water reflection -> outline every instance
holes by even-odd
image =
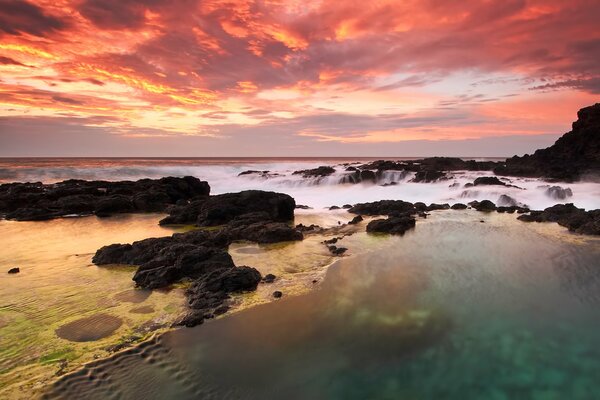
[[[168,399],[173,398],[311,399],[482,398],[555,398],[592,399],[600,388],[600,338],[597,334],[600,324],[597,303],[579,301],[590,287],[573,277],[573,270],[591,271],[600,256],[599,241],[583,239],[573,240],[563,230],[523,224],[508,216],[490,215],[480,224],[481,214],[466,212],[447,213],[433,215],[403,237],[377,237],[359,233],[342,240],[357,255],[345,258],[331,267],[321,287],[303,296],[291,296],[195,328],[172,331],[157,341],[123,355],[97,363],[60,381],[48,392],[51,397],[120,398]]]

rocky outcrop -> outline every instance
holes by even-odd
[[[506,160],[507,161],[493,170],[497,175],[505,175],[535,177],[541,177],[563,181],[576,181],[587,175],[597,175],[600,171],[600,102],[595,105],[583,108],[577,113],[578,119],[573,123],[571,132],[566,133],[548,148],[537,150],[533,154],[520,157],[515,156]]]
[[[213,226],[225,224],[245,214],[259,212],[267,213],[269,220],[280,221],[292,221],[296,205],[294,199],[288,195],[279,193],[256,190],[249,190],[236,193],[229,193],[197,199],[189,203],[173,207],[170,211],[169,216],[160,221],[160,225],[179,224],[190,224],[200,226]]]
[[[507,184],[503,182],[499,179],[496,177],[491,176],[487,176],[485,177],[479,177],[474,180],[473,185],[474,186],[486,185],[490,185],[507,186]]]
[[[228,311],[226,301],[230,292],[255,289],[261,277],[257,270],[245,266],[237,268],[227,250],[230,243],[239,240],[246,240],[261,243],[271,243],[303,239],[303,233],[285,222],[293,219],[295,202],[290,196],[270,192],[246,191],[202,198],[176,208],[178,218],[191,218],[197,224],[203,226],[220,225],[215,229],[196,230],[167,237],[146,239],[129,244],[113,244],[99,249],[91,260],[98,265],[123,264],[139,266],[133,277],[137,286],[150,289],[162,288],[185,279],[192,280],[192,284],[187,293],[190,304],[190,311],[179,323],[189,326],[200,323],[206,318]]]
[[[161,212],[178,203],[185,202],[190,199],[208,196],[210,192],[210,187],[207,182],[201,181],[197,178],[189,176],[184,178],[168,177],[155,180],[149,179],[116,182],[98,181],[69,180],[54,184],[30,183],[13,183],[0,185],[0,212],[6,219],[23,220],[45,220],[68,215],[88,215],[93,214],[103,217],[118,213],[143,212]]]
[[[377,215],[410,214],[416,214],[417,211],[412,203],[399,200],[383,200],[379,201],[366,203],[360,203],[356,204],[351,208],[348,211],[355,214],[368,215]]]
[[[335,168],[328,166],[322,166],[312,169],[301,170],[293,172],[293,175],[300,175],[305,178],[324,177],[328,176],[335,173]]]
[[[532,211],[528,214],[525,214],[518,217],[519,220],[527,222],[555,222],[562,226],[566,227],[571,231],[576,233],[592,235],[600,235],[600,210],[596,210],[586,211],[576,207],[571,203],[566,204],[558,204],[541,211]]]
[[[366,229],[370,233],[383,233],[396,234],[403,235],[407,231],[414,228],[416,223],[415,218],[407,215],[402,216],[397,216],[399,217],[392,216],[386,219],[377,219],[369,222]]]

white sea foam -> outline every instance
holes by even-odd
[[[249,189],[269,190],[287,193],[294,197],[297,203],[320,209],[325,207],[386,199],[400,199],[411,202],[438,203],[467,203],[473,200],[488,199],[496,203],[501,195],[507,195],[533,209],[542,209],[558,203],[573,202],[576,206],[588,209],[600,209],[600,183],[587,182],[550,184],[539,179],[523,178],[508,178],[510,184],[518,187],[489,186],[463,187],[479,176],[490,176],[491,172],[458,171],[451,173],[452,179],[434,183],[414,183],[410,181],[414,174],[400,171],[385,171],[377,183],[341,184],[346,173],[343,166],[336,165],[336,173],[322,178],[306,178],[291,174],[296,170],[314,168],[320,165],[333,165],[337,161],[266,161],[252,162],[236,160],[227,162],[161,160],[138,162],[97,162],[53,160],[52,163],[33,164],[3,163],[0,167],[0,181],[33,181],[54,182],[69,179],[135,180],[133,179],[192,175],[209,182],[213,194],[232,192]],[[549,185],[558,185],[572,189],[573,196],[563,200],[550,198],[545,191]],[[266,178],[256,174],[237,176],[245,170],[269,171],[277,175]]]

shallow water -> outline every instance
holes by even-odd
[[[376,236],[358,233],[341,240],[353,255],[333,264],[319,288],[299,296],[284,295],[281,300],[246,310],[194,328],[175,330],[137,349],[96,363],[60,381],[47,392],[50,398],[215,399],[398,399],[446,398],[467,399],[591,399],[600,389],[600,315],[597,311],[600,298],[600,240],[570,234],[555,224],[527,224],[516,221],[515,216],[448,211],[434,214],[403,237]]]
[[[157,326],[168,324],[183,308],[183,296],[180,289],[169,293],[134,291],[134,283],[131,279],[134,267],[97,267],[91,263],[92,256],[99,247],[116,242],[126,243],[152,236],[172,235],[173,230],[160,227],[157,223],[161,215],[150,214],[145,215],[119,216],[103,219],[93,217],[60,219],[42,222],[20,222],[0,220],[0,398],[23,393],[54,377],[54,373],[69,371],[90,360],[108,355],[107,346],[136,337],[140,339]],[[155,307],[151,313],[135,313],[134,308],[142,305]],[[20,274],[7,274],[6,270],[16,266],[20,268]],[[78,343],[91,338],[95,341]]]

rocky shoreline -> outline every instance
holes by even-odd
[[[318,226],[293,225],[295,208],[302,208],[287,194],[257,190],[211,195],[209,183],[188,175],[182,178],[171,177],[117,182],[70,180],[54,184],[30,183],[13,183],[0,185],[0,217],[20,221],[35,221],[70,216],[95,215],[102,218],[118,213],[161,212],[169,214],[160,221],[161,225],[191,225],[195,230],[166,237],[146,239],[129,244],[113,244],[100,248],[93,257],[93,264],[105,266],[126,264],[139,267],[132,278],[138,287],[149,289],[164,288],[183,280],[189,281],[187,292],[190,311],[177,322],[181,325],[193,326],[228,310],[229,293],[255,290],[261,281],[273,281],[274,277],[263,278],[256,268],[248,266],[236,266],[227,251],[229,245],[237,240],[258,243],[277,243],[303,240],[307,234],[335,234],[339,229],[325,229]],[[478,177],[463,187],[494,186],[521,189],[503,175],[532,176],[569,181],[600,171],[600,103],[580,110],[572,131],[566,134],[553,145],[530,156],[514,157],[504,162],[464,160],[458,158],[434,157],[411,161],[378,160],[365,164],[344,164],[345,183],[375,182],[388,171],[414,173],[413,182],[423,183],[449,180],[451,171],[495,171],[494,175]],[[400,200],[384,200],[329,208],[346,210],[355,217],[341,226],[357,225],[367,216],[374,217],[366,225],[366,232],[402,235],[416,227],[417,218],[426,218],[429,212],[439,210],[463,210],[469,208],[481,212],[517,213],[519,220],[526,222],[556,222],[575,233],[600,236],[600,210],[585,211],[569,203],[534,211],[504,193],[495,203],[489,200],[473,201],[468,203],[436,204],[412,203]],[[333,166],[323,166],[292,173],[307,179],[328,177],[337,171]],[[548,196],[563,200],[573,195],[570,189],[554,185],[546,188]],[[348,249],[335,246],[336,239],[323,241],[332,255],[341,257]],[[258,175],[268,180],[274,173],[249,170],[239,175]]]

